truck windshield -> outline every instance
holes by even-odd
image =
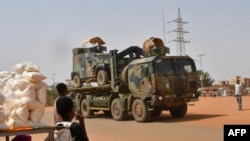
[[[174,74],[174,71],[173,66],[170,60],[158,60],[156,63],[156,71],[159,73]]]
[[[158,60],[156,63],[156,71],[159,73],[169,74],[180,73],[191,73],[195,71],[193,65],[192,67],[192,62],[191,64],[190,60],[182,60],[178,59],[176,60]]]
[[[192,64],[190,60],[176,60],[176,66],[177,72],[182,73],[191,73],[195,71],[192,66]]]

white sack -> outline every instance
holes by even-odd
[[[31,72],[25,71],[22,73],[22,77],[25,79],[29,80],[33,82],[39,82],[47,78],[41,73],[39,72]]]
[[[22,74],[16,74],[14,78],[15,79],[20,80],[18,79],[22,79]]]
[[[38,101],[32,99],[28,97],[24,97],[20,99],[20,105],[22,106],[27,105],[29,111],[32,111],[36,109],[44,107],[45,106],[41,105],[43,104]]]
[[[34,100],[35,101],[31,101],[27,103],[29,111],[31,111],[45,107],[43,105],[43,104],[38,101]]]
[[[44,107],[46,104],[46,95],[47,87],[46,86],[41,88],[37,90],[36,91],[36,100],[39,101]]]
[[[18,100],[20,100],[20,104],[21,106],[28,105],[28,103],[33,102],[35,100],[29,97],[23,97]]]
[[[3,77],[1,81],[2,83],[3,84],[5,85],[5,84],[8,80],[6,77],[4,79]]]
[[[32,62],[19,63],[12,67],[14,70],[13,72],[3,71],[0,72],[0,130],[11,129],[21,127],[29,127],[30,124],[35,126],[39,125],[43,126],[47,125],[40,122],[43,116],[45,108],[46,100],[46,93],[48,85],[41,81],[47,78],[41,72],[39,67],[36,63],[31,61]]]
[[[36,124],[40,121],[41,121],[43,114],[43,109],[41,108],[39,108],[35,110],[30,112],[30,116],[29,116],[31,121],[35,124]]]
[[[30,72],[39,72],[40,70],[39,66],[34,62],[30,61],[32,62],[29,62],[26,64],[25,71]]]
[[[7,71],[1,71],[0,74],[0,78],[6,78],[8,76],[9,72]]]
[[[15,109],[11,111],[10,110],[11,114],[10,113],[9,118],[14,119],[14,120],[18,119],[18,116],[16,112],[16,109]]]
[[[6,122],[5,121],[7,117],[6,113],[4,111],[0,111],[0,123]]]
[[[6,110],[6,112],[8,112],[13,111],[13,110],[18,108],[21,107],[21,104],[19,99],[13,98],[6,98],[6,100],[4,106]]]
[[[1,82],[1,78],[0,81],[0,94],[2,94],[4,88],[4,84]]]
[[[7,124],[5,123],[0,123],[0,130],[7,130],[9,128]]]
[[[0,105],[3,105],[5,101],[5,99],[4,95],[0,94]]]
[[[11,74],[10,72],[6,78],[9,79],[13,79],[15,77],[16,73],[15,72],[11,72]]]
[[[39,82],[34,82],[32,83],[35,89],[36,90],[41,89],[39,88],[46,87],[47,89],[48,86],[45,82],[41,81]]]
[[[12,87],[9,85],[5,85],[3,89],[2,94],[4,94],[6,97],[7,99],[7,95],[12,95],[13,94]]]
[[[18,82],[17,83],[18,87],[21,91],[30,86],[31,85],[33,84],[28,80],[26,79],[20,79],[16,81]]]
[[[27,127],[27,125],[22,121],[18,119],[9,119],[9,122],[8,120],[7,124],[9,128],[10,129],[23,127]]]
[[[8,80],[7,84],[5,84],[10,86],[12,91],[14,91],[18,89],[19,89],[18,86],[18,80],[13,78],[13,79]]]
[[[15,97],[21,99],[19,98],[28,97],[32,99],[30,100],[35,100],[35,90],[33,86],[31,85],[29,86],[25,89],[23,91],[19,90],[16,90],[15,93]]]
[[[25,64],[21,63],[19,63],[15,65],[14,69],[17,74],[19,74],[23,73],[23,72],[25,69]]]
[[[25,124],[26,123],[29,117],[29,111],[27,106],[26,105],[22,107],[21,107],[17,109],[16,108],[16,113],[18,117],[18,119],[22,120]]]

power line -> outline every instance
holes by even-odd
[[[171,31],[168,32],[177,32],[177,38],[171,41],[173,41],[177,43],[176,46],[176,55],[180,55],[181,56],[186,55],[185,44],[185,43],[189,43],[189,41],[185,41],[184,38],[184,34],[186,33],[190,33],[188,32],[183,30],[183,29],[182,25],[188,23],[184,21],[183,21],[181,17],[180,7],[179,9],[178,7],[178,12],[177,19],[174,20],[167,23],[174,22],[178,23],[177,24],[177,28]]]

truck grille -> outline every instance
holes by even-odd
[[[181,91],[182,91],[187,88],[186,84],[184,79],[178,78],[172,81],[174,81],[174,88],[176,92]]]

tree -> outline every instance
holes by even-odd
[[[207,72],[203,72],[203,77],[204,75],[203,80],[203,87],[207,87],[212,86],[215,81],[215,80],[211,78],[209,73]],[[201,70],[197,70],[197,72],[200,76],[201,73]],[[201,86],[201,80],[199,83],[199,86]]]
[[[58,96],[56,88],[53,84],[52,86],[49,86],[47,90],[46,99],[46,105],[48,106],[52,106],[56,97]]]

